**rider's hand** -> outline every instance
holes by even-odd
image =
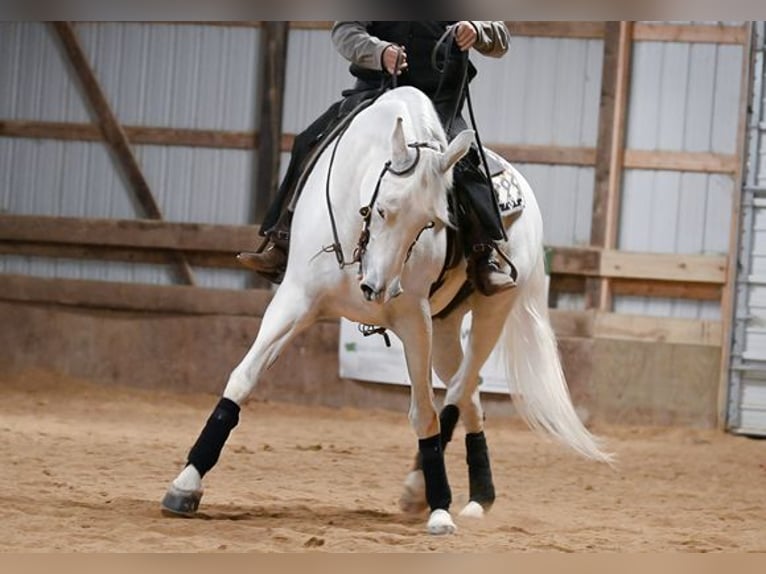
[[[397,46],[392,44],[392,45],[387,46],[382,55],[382,61],[383,67],[389,74],[393,75],[396,67],[397,55],[401,53],[401,58],[399,64],[399,69],[398,74],[407,69],[407,55],[404,47]]]
[[[456,24],[455,37],[456,42],[461,51],[467,51],[476,43],[477,37],[477,32],[474,26],[468,21],[461,21]]]

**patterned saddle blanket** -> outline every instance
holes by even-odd
[[[506,160],[490,149],[485,148],[485,153],[493,185],[501,215],[505,218],[519,213],[524,209],[525,203],[521,187],[515,174]]]

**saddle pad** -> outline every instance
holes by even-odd
[[[525,202],[517,177],[507,161],[496,153],[489,149],[485,148],[485,152],[492,177],[492,181],[501,214],[504,217],[521,212],[524,208]]]

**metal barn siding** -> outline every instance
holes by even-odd
[[[472,83],[472,95],[481,137],[486,144],[527,144],[595,147],[596,142],[603,48],[603,40],[560,39],[513,37],[508,55],[499,59],[484,57],[474,52],[471,57],[479,72],[476,81]],[[292,29],[289,37],[283,130],[287,133],[298,133],[317,117],[333,102],[340,98],[341,91],[353,85],[353,78],[348,71],[348,63],[334,50],[329,31]],[[518,164],[532,185],[543,208],[547,243],[561,245],[588,244],[590,235],[590,216],[593,193],[594,168],[580,167]],[[283,154],[281,167],[283,174],[290,154]],[[503,98],[499,106],[498,95]]]
[[[595,147],[596,143],[603,54],[603,40],[595,40],[513,37],[508,55],[499,60],[475,54],[471,57],[479,72],[471,87],[478,127],[483,141],[488,144],[522,144]],[[518,164],[518,168],[530,183],[542,209],[546,244],[568,246],[589,244],[594,181],[594,168],[588,167]]]
[[[256,130],[256,98],[260,33],[256,28],[192,25],[169,25],[126,23],[80,23],[75,26],[84,50],[118,119],[125,125],[241,131]],[[0,139],[0,208],[11,213],[84,217],[135,218],[138,214],[136,206],[105,144],[5,138]],[[133,149],[166,219],[174,221],[240,224],[249,223],[256,165],[254,151],[143,145]],[[71,122],[91,122],[87,107],[50,26],[42,23],[1,23],[0,28],[0,114],[1,118]],[[70,261],[20,257],[0,257],[0,271],[91,279],[168,283],[172,281],[165,266],[135,264]],[[237,288],[245,285],[245,275],[236,271],[195,269],[200,285]]]
[[[633,48],[633,67],[626,139],[626,149],[726,153],[736,153],[738,119],[743,50],[741,46],[678,43],[636,42]],[[735,184],[730,175],[629,169],[624,172],[618,248],[629,251],[695,254],[728,254],[731,207]],[[650,298],[617,296],[615,300],[615,312],[702,319],[720,319],[720,305],[716,303]]]
[[[731,361],[729,403],[727,426],[735,432],[766,436],[766,86],[766,22],[756,22],[754,35],[755,59],[753,66],[753,88],[751,100],[751,114],[748,126],[747,150],[742,201],[739,267],[738,271]]]
[[[341,92],[353,85],[354,79],[348,71],[349,63],[334,49],[329,30],[290,29],[289,35],[284,100],[283,133],[298,133],[307,127],[333,103],[341,98]]]

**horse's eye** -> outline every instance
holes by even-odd
[[[377,208],[377,212],[379,216],[383,219],[385,219],[385,213],[383,209],[381,208]]]

